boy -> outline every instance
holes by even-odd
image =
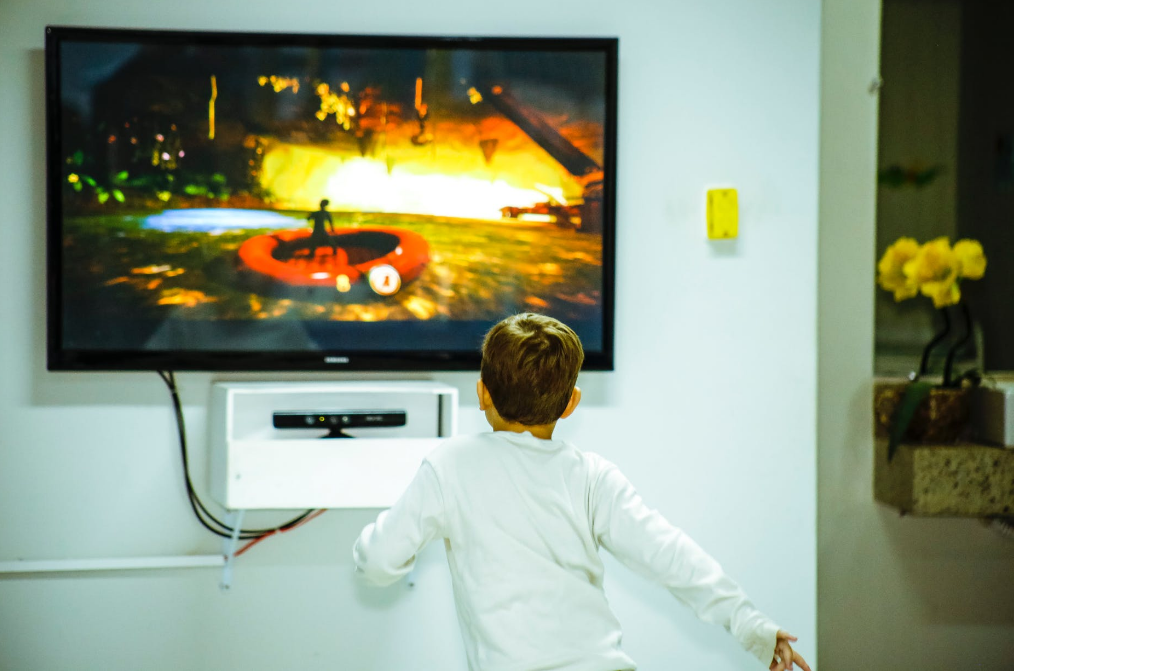
[[[629,567],[666,587],[702,619],[725,626],[743,646],[773,670],[810,669],[789,643],[796,640],[755,609],[738,585],[695,542],[642,503],[634,488],[611,462],[551,437],[557,421],[574,413],[582,394],[575,384],[584,356],[578,336],[556,319],[524,312],[496,324],[485,337],[477,393],[492,433],[450,439],[430,454],[398,502],[364,529],[352,550],[357,569],[382,586],[401,578],[412,568],[417,552],[434,539],[444,539],[470,669],[635,669],[635,663],[622,651],[620,626],[606,602],[599,548],[604,547]]]

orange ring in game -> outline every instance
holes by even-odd
[[[245,241],[238,250],[239,260],[248,269],[289,285],[303,287],[337,287],[346,283],[354,283],[381,266],[391,267],[405,284],[418,278],[430,259],[428,242],[417,233],[403,229],[384,227],[363,227],[352,229],[337,229],[334,235],[314,239],[310,229],[288,230],[253,237]],[[398,287],[387,293],[395,293]]]

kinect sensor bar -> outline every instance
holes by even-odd
[[[328,411],[274,411],[272,415],[273,427],[279,429],[325,429],[337,431],[347,428],[363,428],[398,427],[406,425],[406,412],[401,410],[330,410]]]

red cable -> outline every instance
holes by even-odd
[[[270,537],[280,533],[289,531],[306,523],[314,519],[328,510],[326,509],[320,509],[301,520],[293,525],[267,533],[252,540],[235,553],[232,558],[238,557],[249,550],[253,546],[262,541]]]

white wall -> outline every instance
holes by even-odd
[[[868,83],[879,70],[880,0],[828,0],[822,18],[819,276],[818,478],[819,540],[818,596],[821,664],[827,669],[923,670],[928,669],[1013,669],[1013,543],[972,519],[923,519],[904,517],[872,500],[872,398],[875,238],[877,98],[868,94]]]
[[[181,489],[174,425],[166,391],[155,374],[50,374],[45,371],[43,27],[48,24],[198,29],[437,34],[612,35],[621,38],[617,372],[582,376],[585,404],[558,433],[617,462],[648,500],[722,561],[758,604],[799,637],[801,651],[815,659],[815,455],[817,128],[820,7],[815,1],[600,1],[555,5],[522,0],[316,3],[297,0],[237,2],[6,0],[0,6],[0,204],[0,288],[0,560],[212,553],[217,542],[194,522]],[[265,542],[240,559],[233,591],[221,594],[217,570],[197,569],[38,577],[0,575],[0,668],[460,668],[464,663],[442,549],[424,553],[412,588],[362,589],[350,576],[349,544],[371,511],[330,512],[302,529]],[[720,629],[699,623],[670,597],[609,560],[608,595],[625,627],[625,646],[642,667],[669,669],[751,668],[757,664]],[[702,188],[709,183],[730,183],[741,189],[741,237],[733,243],[711,244],[705,240]],[[204,485],[205,406],[211,374],[181,374],[195,478]],[[473,373],[434,376],[461,387],[462,432],[483,429],[472,390]]]

